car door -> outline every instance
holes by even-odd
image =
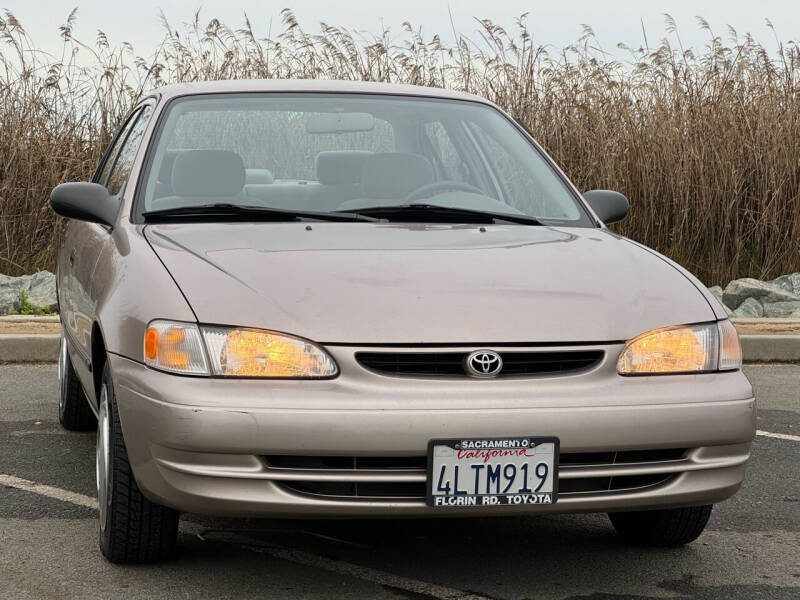
[[[63,322],[71,343],[73,365],[86,389],[91,389],[91,334],[96,315],[96,294],[93,288],[93,273],[104,247],[110,244],[111,229],[104,225],[79,221],[70,221],[66,231],[63,249],[64,260],[60,262],[59,275],[59,290]],[[123,193],[137,151],[153,109],[152,104],[145,104],[134,111],[118,133],[95,174],[93,181],[106,186],[113,196]]]

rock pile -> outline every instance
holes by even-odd
[[[758,318],[763,317],[800,319],[800,272],[782,276],[770,281],[762,281],[752,278],[745,278],[732,281],[723,289],[719,286],[714,286],[708,289],[725,307],[733,318]]]
[[[0,315],[17,313],[21,307],[21,292],[25,292],[26,297],[32,308],[50,311],[56,310],[57,303],[56,296],[56,283],[54,274],[47,271],[41,271],[31,275],[26,275],[18,277],[7,276],[0,273]]]

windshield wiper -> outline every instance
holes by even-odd
[[[149,222],[187,219],[206,220],[219,219],[271,221],[287,221],[310,220],[345,222],[410,221],[433,222],[491,223],[506,222],[530,225],[544,225],[539,219],[526,215],[510,214],[420,203],[395,205],[382,205],[362,208],[351,211],[303,211],[227,203],[207,204],[146,211],[142,214]]]
[[[198,219],[233,218],[239,220],[289,221],[306,220],[314,220],[344,222],[360,221],[367,222],[377,222],[377,218],[355,213],[340,211],[332,212],[303,211],[248,205],[241,205],[229,203],[215,203],[208,204],[147,211],[141,213],[149,221],[174,220],[189,218]]]
[[[430,222],[491,223],[506,222],[529,225],[540,226],[544,224],[538,219],[529,215],[498,213],[488,211],[419,203],[412,204],[383,205],[354,209],[347,214],[354,214],[385,219],[389,221],[415,221]]]

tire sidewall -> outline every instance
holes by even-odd
[[[124,440],[110,367],[107,361],[103,366],[100,403],[107,412],[107,439],[105,459],[106,468],[104,493],[105,497],[105,522],[99,529],[99,545],[104,556],[112,563],[151,563],[167,559],[174,551],[178,534],[179,511],[151,502],[141,493],[131,469]],[[99,423],[103,422],[103,412],[99,410],[101,417]],[[98,502],[102,502],[101,496],[98,492]]]

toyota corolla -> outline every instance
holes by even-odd
[[[754,430],[755,400],[742,370],[738,337],[723,308],[698,280],[673,261],[606,228],[628,212],[627,198],[609,190],[578,191],[523,127],[482,97],[443,90],[381,83],[276,81],[188,83],[161,88],[138,102],[109,147],[90,182],[62,183],[51,192],[52,209],[70,219],[57,263],[58,298],[63,333],[59,363],[61,424],[68,429],[97,429],[96,461],[101,551],[112,562],[150,562],[168,557],[176,546],[179,512],[287,518],[445,516],[482,517],[544,513],[605,512],[622,537],[640,545],[682,545],[700,536],[713,507],[740,488]]]

